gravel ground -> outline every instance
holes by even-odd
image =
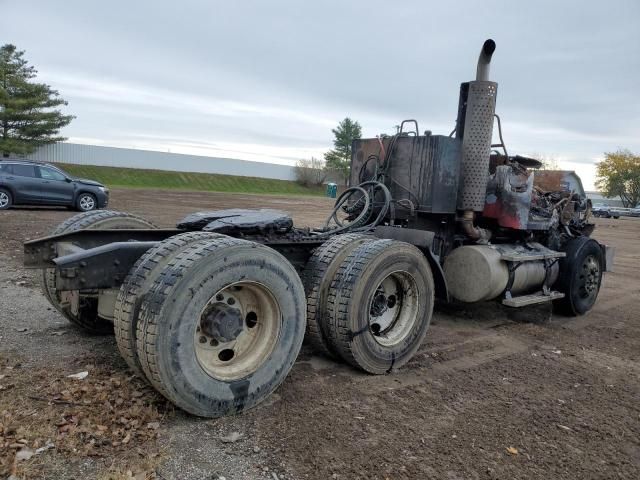
[[[597,305],[588,315],[575,319],[552,316],[547,306],[517,313],[490,302],[473,308],[438,305],[428,338],[413,361],[394,375],[373,377],[303,351],[287,380],[267,402],[240,416],[207,421],[175,411],[153,392],[143,392],[145,401],[157,406],[161,418],[157,439],[130,443],[130,449],[105,449],[105,456],[70,454],[57,446],[24,463],[24,478],[160,478],[171,479],[360,478],[531,479],[640,478],[640,317],[638,313],[640,293],[640,218],[616,220],[599,219],[595,237],[616,247],[615,272],[607,274]],[[39,292],[34,272],[22,268],[21,242],[42,235],[73,213],[65,210],[24,208],[0,212],[0,414],[27,412],[55,435],[57,418],[44,416],[52,410],[31,399],[47,389],[54,380],[82,370],[89,370],[89,379],[128,374],[112,337],[91,337],[72,329]],[[111,208],[131,211],[168,228],[189,211],[232,207],[273,207],[290,211],[298,225],[319,225],[332,204],[325,198],[294,198],[183,192],[114,190]],[[222,440],[236,431],[242,437],[229,444]],[[53,443],[65,441],[58,435]]]

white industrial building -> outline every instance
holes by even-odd
[[[61,163],[147,169],[220,174],[286,180],[295,180],[294,166],[226,158],[192,155],[155,151],[110,147],[63,142],[43,146],[27,157],[28,159],[52,163]]]

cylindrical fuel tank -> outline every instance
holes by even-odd
[[[501,243],[499,251],[495,246],[485,245],[462,246],[456,249],[444,260],[444,271],[450,293],[456,299],[465,302],[474,302],[493,299],[501,295],[506,289],[509,279],[509,266],[507,262],[501,259],[503,253],[513,247]],[[541,288],[545,278],[545,270],[544,261],[523,261],[514,271],[514,281],[510,290],[513,295]],[[558,267],[557,263],[551,267],[550,285],[554,283],[558,273]]]

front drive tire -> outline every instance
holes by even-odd
[[[569,241],[565,250],[566,256],[559,261],[560,274],[553,288],[565,294],[565,297],[554,302],[554,308],[559,313],[570,316],[578,316],[586,313],[594,306],[601,286],[604,268],[604,261],[601,247],[596,241],[588,237],[578,237]]]
[[[13,202],[13,198],[11,193],[8,189],[0,188],[0,210],[4,210],[8,209],[12,206]]]
[[[97,208],[97,201],[96,197],[92,194],[88,193],[81,193],[78,197],[76,201],[76,207],[77,211],[86,212],[98,209]]]
[[[218,239],[195,242],[176,254],[162,271],[141,303],[137,339],[137,353],[146,376],[163,395],[179,407],[194,415],[212,417],[241,412],[257,405],[282,383],[299,353],[305,330],[305,299],[303,286],[293,266],[279,253],[265,246],[243,240],[224,237]]]
[[[385,239],[364,243],[350,253],[340,266],[329,289],[327,309],[328,314],[329,340],[342,358],[350,364],[370,373],[377,374],[389,373],[407,363],[416,352],[424,339],[432,317],[434,302],[434,281],[429,263],[420,250],[407,243]]]
[[[98,317],[96,292],[73,292],[71,296],[73,302],[78,302],[75,307],[64,301],[62,292],[57,291],[55,287],[55,269],[42,269],[41,284],[43,293],[49,302],[74,325],[89,333],[101,335],[113,333],[113,322]],[[122,212],[105,210],[94,210],[87,212],[81,213],[69,218],[57,226],[50,234],[55,235],[68,233],[82,229],[156,228],[153,224],[142,218],[134,215]]]

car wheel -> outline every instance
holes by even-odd
[[[0,210],[5,210],[11,207],[13,201],[12,197],[11,192],[5,189],[0,189]]]
[[[76,208],[80,211],[84,212],[93,210],[97,208],[97,201],[95,196],[91,194],[87,193],[82,193],[78,198],[76,202]]]

